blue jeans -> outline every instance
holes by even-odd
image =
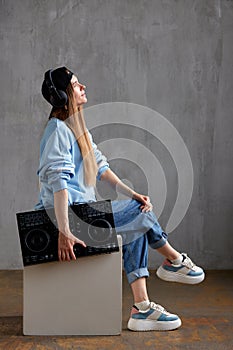
[[[122,250],[123,251],[124,267],[127,277],[129,283],[133,283],[136,279],[149,276],[147,265],[148,265],[148,244],[154,249],[157,249],[165,245],[167,239],[167,235],[160,226],[154,213],[153,212],[143,213],[140,208],[142,204],[135,200],[131,199],[131,200],[112,201],[112,208],[115,222],[116,232],[122,236],[123,245]]]

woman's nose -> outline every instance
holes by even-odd
[[[86,89],[86,86],[80,83],[81,84],[79,84],[81,89]]]

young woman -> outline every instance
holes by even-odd
[[[148,245],[166,257],[164,264],[157,271],[157,275],[164,280],[193,284],[200,283],[205,277],[204,271],[195,265],[187,255],[179,253],[168,243],[166,234],[161,228],[152,209],[153,207],[148,196],[136,192],[124,184],[110,168],[106,158],[98,149],[85,125],[83,114],[83,106],[87,101],[85,90],[85,85],[81,84],[73,73],[65,67],[60,67],[46,72],[42,88],[42,93],[44,97],[53,107],[40,144],[40,163],[38,171],[40,182],[40,200],[34,209],[40,209],[54,206],[59,229],[58,248],[59,261],[68,261],[76,259],[72,247],[77,243],[85,246],[85,242],[80,240],[72,234],[69,227],[68,206],[74,202],[82,203],[96,201],[95,192],[96,179],[106,182],[128,196],[130,200],[112,201],[112,207],[117,233],[122,235],[123,241],[123,252],[124,268],[133,294],[134,302],[128,324],[128,329],[136,331],[163,330],[172,330],[178,328],[181,324],[181,320],[177,315],[169,313],[161,306],[150,301],[147,291],[146,279],[149,275],[147,267]]]

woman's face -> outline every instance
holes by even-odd
[[[83,104],[87,103],[87,98],[85,92],[86,86],[80,83],[75,75],[73,75],[71,81],[72,87],[73,85],[75,99],[76,99],[77,106],[79,106]]]

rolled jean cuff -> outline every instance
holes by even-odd
[[[163,236],[159,241],[149,243],[150,247],[153,249],[157,249],[162,247],[166,244],[167,240],[167,235],[165,232]]]
[[[147,268],[145,266],[144,268],[140,268],[131,272],[127,274],[127,278],[129,283],[130,284],[140,278],[145,277],[149,277],[149,272]]]

